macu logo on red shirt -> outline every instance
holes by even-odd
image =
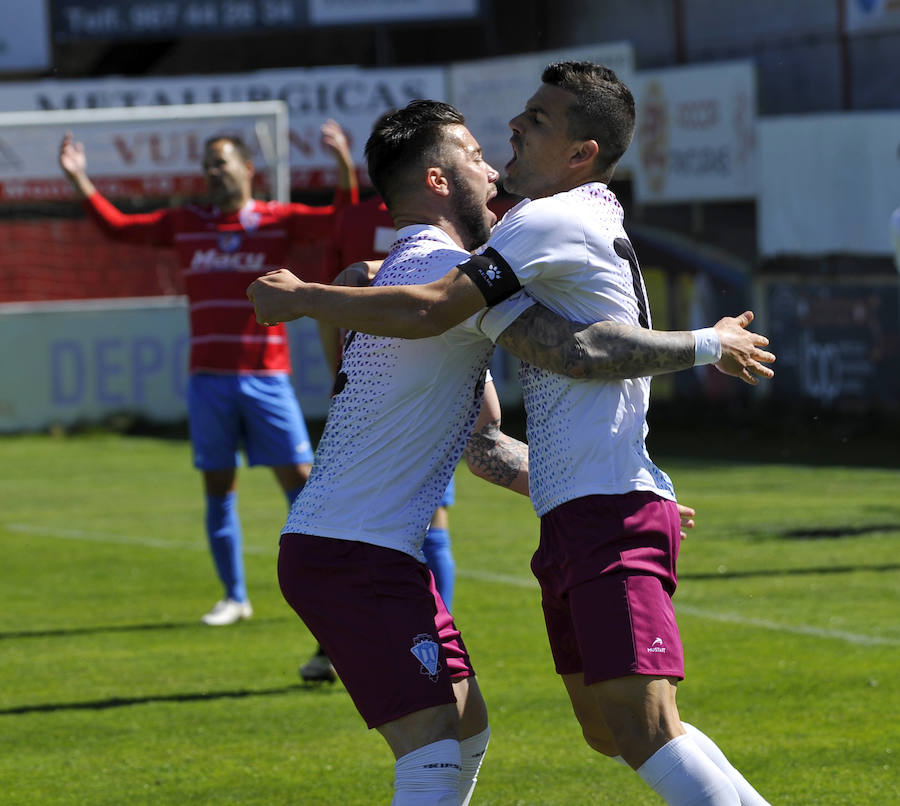
[[[265,253],[257,253],[239,252],[227,253],[221,252],[216,249],[198,250],[194,253],[191,263],[191,268],[253,270],[261,270],[266,267]]]

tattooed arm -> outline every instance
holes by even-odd
[[[501,414],[499,400],[493,383],[489,382],[485,385],[484,398],[480,415],[466,446],[464,453],[467,465],[472,473],[497,485],[506,487],[528,497],[528,445],[500,432]]]
[[[608,321],[587,325],[570,322],[540,305],[534,305],[523,312],[497,339],[497,344],[515,356],[535,366],[570,377],[600,380],[614,380],[655,375],[692,368],[695,362],[695,345],[692,331],[659,331]],[[774,355],[760,348],[768,344],[767,338],[746,329],[754,317],[748,310],[739,317],[725,317],[714,326],[722,347],[722,358],[714,365],[721,371],[755,386],[759,377],[770,378],[775,373],[763,364],[774,361]]]

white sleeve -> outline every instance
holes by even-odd
[[[523,291],[519,291],[518,293],[498,304],[486,309],[480,316],[476,324],[479,330],[492,341],[496,343],[501,333],[527,309],[537,303]]]
[[[487,246],[499,253],[515,274],[522,286],[539,277],[548,278],[561,271],[568,271],[572,265],[584,265],[587,259],[585,235],[580,218],[569,205],[553,197],[531,201],[511,210],[493,230]]]

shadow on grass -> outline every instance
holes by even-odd
[[[216,628],[211,628],[196,621],[188,622],[162,622],[158,623],[73,627],[69,628],[47,629],[0,632],[0,640],[20,638],[33,638],[72,637],[84,635],[90,635],[152,631],[185,630],[205,632]],[[294,621],[289,617],[282,618],[254,618],[251,624],[242,623],[231,629],[246,629],[259,625]]]
[[[187,693],[160,695],[149,695],[138,697],[115,697],[99,700],[65,703],[50,703],[16,706],[0,709],[0,716],[71,711],[98,711],[154,703],[185,703],[276,696],[297,692],[302,692],[313,695],[319,695],[343,691],[342,686],[302,683],[298,683],[286,686],[267,689],[240,689],[228,691]]]
[[[788,539],[799,539],[804,540],[852,537],[881,532],[895,532],[900,531],[900,524],[896,521],[888,524],[859,526],[855,527],[850,526],[828,527],[811,527],[786,531],[781,536]]]
[[[719,579],[723,580],[762,577],[769,578],[814,575],[825,575],[844,574],[856,572],[892,572],[900,570],[900,563],[879,565],[841,565],[805,568],[777,569],[755,569],[735,571],[726,570],[721,572],[679,573],[678,578],[679,582],[690,580],[710,580]]]

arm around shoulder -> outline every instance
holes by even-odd
[[[440,279],[426,285],[360,287],[327,286],[313,283],[304,283],[284,269],[261,276],[249,286],[248,295],[255,306],[258,322],[272,324],[307,316],[347,329],[388,337],[423,338],[439,335],[477,311],[484,305],[483,297],[467,277],[455,269]]]

